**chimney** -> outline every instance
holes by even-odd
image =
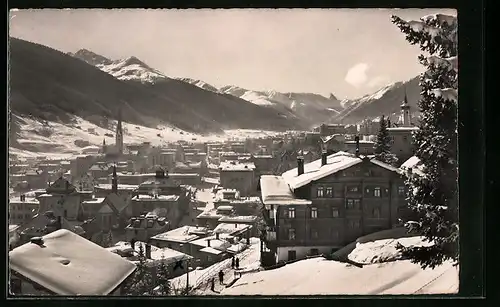
[[[33,244],[37,244],[35,245],[42,246],[44,243],[43,238],[41,237],[34,237],[30,239],[30,242]]]
[[[62,223],[61,216],[58,216],[57,219],[57,223],[56,230],[58,230],[62,228]]]
[[[355,151],[356,156],[359,156],[359,137],[357,134],[355,137],[356,146]]]
[[[207,239],[207,247],[210,247],[210,239]]]
[[[304,158],[302,156],[298,156],[297,158],[298,172],[298,176],[302,175],[303,173],[304,175]]]
[[[216,235],[216,239],[219,240],[219,233],[217,232],[214,234]]]
[[[146,244],[145,247],[145,256],[147,259],[151,259],[151,246],[150,244]]]
[[[134,239],[130,240],[130,245],[133,250],[135,250],[135,245],[136,241],[137,240]]]
[[[321,162],[322,160],[321,165],[323,166],[327,164],[327,151],[325,150],[322,151]]]

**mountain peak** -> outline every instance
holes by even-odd
[[[124,66],[134,65],[138,65],[148,69],[150,69],[150,67],[146,64],[140,60],[136,57],[135,56],[131,56],[121,61],[122,62]]]
[[[84,48],[79,50],[75,53],[67,53],[72,56],[80,59],[92,65],[97,65],[102,64],[106,65],[112,63],[112,60],[89,50]]]

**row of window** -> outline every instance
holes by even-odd
[[[330,231],[329,238],[333,239],[334,240],[338,240],[340,237],[340,232],[338,229],[332,228]],[[358,220],[350,220],[347,226],[351,229],[359,229],[360,227],[360,221]],[[296,229],[292,228],[288,228],[288,240],[292,240],[290,241],[296,240]],[[319,237],[319,231],[316,229],[311,229],[310,232],[310,239],[318,239]]]
[[[348,199],[346,203],[346,209],[355,210],[361,210],[360,199]],[[292,207],[288,209],[287,219],[295,219],[296,215],[296,209]],[[310,219],[314,219],[318,218],[318,208],[314,207],[312,207],[310,211]],[[380,218],[381,215],[380,208],[373,208],[372,213],[372,217],[375,218]],[[332,208],[332,213],[331,217],[336,218],[340,217],[340,212],[338,208]]]
[[[326,187],[320,186],[316,188],[316,197],[319,198],[329,198],[334,197],[333,194],[333,187]],[[359,193],[360,191],[359,186],[348,186],[347,188],[347,192],[350,193]],[[375,197],[380,197],[382,196],[381,189],[380,187],[375,187],[373,190],[371,195]],[[403,186],[398,186],[398,196],[405,196],[406,192],[405,187]],[[368,187],[366,190],[366,194],[370,196],[370,190]],[[388,192],[387,188],[385,192]]]
[[[27,220],[32,218],[34,216],[31,214],[14,214],[10,215],[12,218],[18,221]]]

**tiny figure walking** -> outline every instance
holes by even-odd
[[[235,258],[233,255],[231,262],[231,266],[234,270],[235,264]]]
[[[220,270],[218,274],[219,274],[219,278],[221,286],[223,284],[223,280],[224,274],[222,270]]]
[[[235,263],[236,269],[239,269],[239,258],[236,258]]]
[[[213,277],[211,280],[211,291],[214,292],[215,290],[215,281]]]

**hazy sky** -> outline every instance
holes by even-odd
[[[236,85],[249,89],[320,93],[326,95],[333,93],[339,98],[355,98],[374,91],[388,83],[408,80],[423,70],[417,60],[420,49],[406,42],[404,35],[389,21],[392,14],[408,19],[417,19],[427,14],[439,12],[456,15],[455,10],[423,9],[317,9],[199,10],[23,10],[10,12],[10,36],[46,45],[64,52],[73,52],[85,48],[112,59],[124,58],[133,55],[169,76],[200,79],[215,86]]]

